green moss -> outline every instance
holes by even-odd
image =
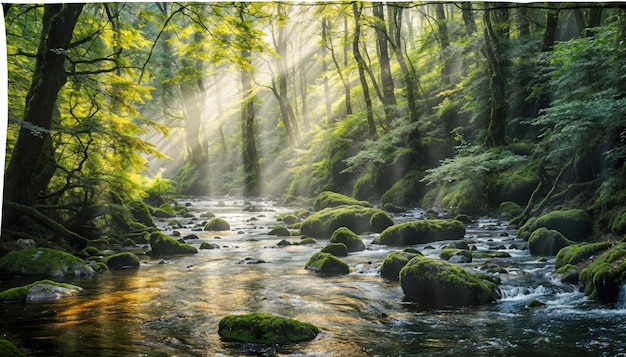
[[[500,214],[502,214],[506,215],[510,217],[515,217],[522,213],[523,209],[520,205],[514,202],[509,201],[505,201],[500,204],[498,210]]]
[[[609,250],[580,272],[579,279],[583,286],[584,292],[590,299],[598,300],[603,302],[612,303],[616,301],[618,296],[621,285],[626,281],[626,246],[621,245]]]
[[[144,202],[138,201],[134,201],[129,204],[130,210],[131,208],[131,213],[135,220],[144,225],[148,227],[155,227],[153,219],[148,206]]]
[[[333,255],[334,256],[339,257],[343,257],[348,256],[348,249],[345,244],[341,243],[329,243],[329,244],[322,248],[321,251],[323,253],[328,253]]]
[[[204,229],[206,231],[225,231],[230,230],[230,226],[229,224],[225,219],[217,217],[213,217],[205,224]]]
[[[183,228],[183,227],[180,221],[176,219],[172,219],[167,222],[167,225],[172,227],[175,228]]]
[[[102,262],[106,264],[108,268],[113,269],[139,268],[139,259],[134,253],[128,252],[122,252],[120,253],[114,254],[103,259]]]
[[[391,217],[386,213],[382,211],[378,211],[371,215],[370,224],[374,232],[379,233],[383,232],[387,228],[393,225],[394,223]]]
[[[223,340],[228,341],[236,341],[250,343],[273,344],[277,344],[310,340],[316,337],[320,330],[315,325],[291,319],[267,314],[254,313],[243,315],[232,315],[222,318],[219,322],[218,329],[218,333]]]
[[[84,257],[96,256],[101,254],[100,250],[97,248],[93,246],[88,246],[81,250],[79,254]]]
[[[564,237],[560,232],[542,227],[533,232],[528,241],[529,254],[541,256],[555,256],[562,248],[576,243]]]
[[[412,259],[417,256],[421,256],[422,254],[418,252],[410,252],[402,251],[400,252],[395,252],[388,254],[386,258],[383,261],[380,267],[380,272],[382,277],[388,279],[397,281],[399,278],[399,274],[402,268]]]
[[[362,240],[353,232],[349,229],[345,227],[341,227],[336,230],[332,234],[330,239],[330,243],[343,243],[347,248],[349,252],[353,252],[365,250],[365,246]]]
[[[76,291],[80,291],[80,288],[70,284],[63,283],[59,283],[54,281],[48,280],[40,280],[27,285],[13,288],[0,292],[0,301],[26,301],[28,294],[30,289],[38,285],[46,285],[64,288],[65,289],[71,289]]]
[[[315,238],[307,237],[303,237],[300,241],[292,243],[295,245],[312,245],[317,244],[317,240],[313,239]]]
[[[360,234],[367,231],[372,231],[371,220],[372,215],[378,212],[383,212],[383,210],[352,205],[354,206],[343,206],[327,208],[312,214],[303,221],[300,226],[301,234],[318,238],[329,238],[335,230],[341,227],[347,227],[356,234]]]
[[[539,181],[536,165],[532,162],[524,165],[514,165],[510,168],[497,174],[490,179],[487,190],[491,199],[494,203],[510,201],[522,205],[527,203]]]
[[[461,239],[465,236],[465,226],[462,222],[455,220],[446,220],[436,219],[434,220],[423,220],[407,222],[392,226],[384,230],[381,235],[372,242],[375,244],[380,244],[392,246],[397,246],[410,245],[444,240]]]
[[[337,193],[329,191],[324,191],[317,196],[313,203],[314,209],[317,211],[327,208],[331,207],[335,207],[347,205],[353,205],[367,207],[371,207],[370,203],[366,201],[362,201]]]
[[[336,257],[329,253],[317,252],[308,260],[305,266],[305,269],[314,271],[326,274],[349,274],[349,268],[347,264],[340,259]]]
[[[421,181],[424,176],[424,170],[411,170],[399,180],[392,185],[381,197],[380,204],[384,206],[389,203],[397,206],[398,207],[415,205],[420,200],[424,193],[425,189],[425,184]]]
[[[26,357],[26,355],[21,351],[12,343],[9,341],[5,339],[0,339],[0,356],[7,357]]]
[[[176,211],[170,204],[164,203],[158,208],[161,210],[165,211],[168,215],[168,217],[175,217],[177,212]]]
[[[48,248],[31,248],[24,250],[10,252],[0,260],[0,273],[6,275],[36,276],[57,277],[69,276],[90,275],[93,271],[83,260],[68,253]]]
[[[282,221],[283,222],[287,225],[291,225],[296,223],[300,220],[299,219],[295,214],[291,213],[285,213],[287,214],[280,215],[277,219],[278,221]]]
[[[268,233],[269,235],[282,236],[291,236],[291,234],[289,230],[286,227],[282,226],[276,226]]]
[[[452,248],[445,248],[440,251],[439,257],[443,260],[449,260],[454,256],[462,256],[465,260],[465,262],[471,262],[472,260],[472,253],[468,250],[464,249]]]
[[[471,254],[474,259],[483,259],[502,258],[511,258],[511,256],[509,253],[501,251],[473,251]]]
[[[535,299],[532,299],[527,305],[528,308],[539,308],[545,306],[545,304]]]
[[[557,270],[562,267],[569,264],[575,265],[598,253],[607,250],[615,244],[608,242],[597,242],[599,243],[582,244],[570,245],[560,250],[556,256],[555,267]]]
[[[197,249],[189,244],[182,243],[160,232],[153,232],[150,237],[150,242],[152,250],[153,255],[187,254],[192,254],[197,253]]]
[[[519,229],[518,236],[527,240],[533,232],[539,228],[544,227],[550,230],[557,230],[567,238],[574,241],[579,242],[586,240],[590,237],[592,224],[591,217],[585,211],[578,209],[570,209],[566,210],[559,210],[550,212],[535,219],[530,220]]]
[[[406,209],[391,202],[387,202],[383,204],[383,207],[386,211],[394,213],[398,213],[406,211]]]

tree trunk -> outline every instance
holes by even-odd
[[[452,71],[448,52],[448,48],[450,45],[445,15],[444,7],[443,3],[438,3],[434,5],[435,7],[435,11],[437,22],[438,33],[440,48],[441,50],[440,55],[442,62],[442,67],[441,71],[442,81],[444,86],[448,86],[451,82],[450,76]]]
[[[396,104],[396,99],[394,91],[394,83],[390,66],[390,59],[388,51],[388,38],[386,31],[384,12],[384,3],[375,3],[373,6],[373,13],[377,20],[375,27],[378,55],[380,66],[383,103],[386,118],[388,123],[394,120],[396,116],[394,107]]]
[[[289,101],[287,81],[287,75],[288,67],[286,64],[287,53],[286,42],[284,34],[285,30],[284,26],[279,25],[278,32],[278,37],[276,43],[276,48],[278,55],[276,58],[276,63],[278,75],[278,93],[281,111],[281,116],[291,144],[293,145],[297,145],[298,141],[299,132],[297,123],[293,109]],[[278,2],[277,7],[278,16],[282,15],[282,4]]]
[[[26,96],[26,102],[23,120],[28,123],[43,130],[35,132],[23,125],[20,129],[19,134],[7,168],[5,172],[4,193],[4,200],[28,206],[33,204],[40,192],[44,191],[51,177],[44,179],[36,172],[37,168],[47,167],[54,164],[54,158],[45,152],[51,150],[50,139],[50,135],[53,113],[58,93],[65,83],[67,79],[64,67],[66,51],[69,46],[77,20],[83,8],[83,4],[45,4],[39,45],[30,88]],[[10,226],[20,216],[5,209],[4,223]]]
[[[366,65],[364,60],[360,53],[359,45],[360,31],[361,31],[360,18],[363,4],[353,3],[353,8],[355,19],[355,28],[352,45],[353,45],[353,53],[357,62],[360,81],[362,87],[364,99],[366,106],[366,113],[368,125],[368,131],[371,138],[375,138],[377,136],[375,122],[374,123],[372,103],[369,91],[369,87],[365,73],[365,67]]]
[[[594,29],[600,25],[601,23],[603,9],[600,7],[590,7],[588,11],[587,18],[587,24],[583,34],[585,38],[586,37],[590,37],[594,35],[595,31]]]
[[[329,79],[327,74],[328,72],[328,65],[326,60],[328,53],[328,40],[329,42],[328,34],[329,20],[323,17],[322,22],[322,69],[324,74],[323,81],[324,94],[326,110],[327,118],[327,122],[329,122],[332,115],[330,92]]]
[[[558,22],[559,12],[558,10],[548,10],[546,14],[546,22],[542,39],[541,48],[540,47],[541,52],[546,52],[551,51],[555,41]]]
[[[260,176],[260,168],[258,155],[256,147],[254,131],[255,110],[254,105],[254,95],[252,92],[252,81],[251,74],[247,69],[241,68],[242,97],[242,111],[241,115],[242,131],[243,155],[244,183],[244,195],[256,195],[259,193]],[[242,53],[242,57],[250,62],[251,53],[245,49]]]
[[[502,57],[502,50],[491,20],[491,10],[488,4],[484,14],[484,24],[485,50],[487,57],[487,66],[489,77],[489,85],[491,96],[490,100],[491,102],[490,121],[487,130],[485,141],[485,145],[491,148],[506,145],[506,134],[505,130],[506,118],[505,90],[504,69]]]

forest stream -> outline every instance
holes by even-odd
[[[344,259],[354,270],[349,275],[325,276],[304,269],[306,261],[329,241],[318,239],[318,245],[276,246],[282,238],[266,234],[277,224],[277,215],[294,210],[267,200],[253,201],[261,209],[257,212],[243,211],[244,199],[215,198],[182,200],[195,216],[210,211],[230,222],[232,229],[227,232],[193,232],[201,239],[186,241],[197,247],[203,242],[217,243],[221,249],[199,250],[198,254],[160,258],[142,256],[139,270],[110,271],[68,281],[84,288],[80,295],[52,301],[0,303],[0,333],[33,356],[205,356],[228,355],[353,356],[389,355],[613,356],[626,354],[626,308],[590,302],[575,286],[562,283],[552,275],[554,259],[543,260],[531,255],[505,221],[484,217],[467,226],[465,239],[480,250],[497,250],[509,253],[511,258],[489,259],[508,271],[499,275],[502,298],[490,305],[452,310],[421,311],[406,301],[399,283],[382,279],[378,269],[386,255],[401,248],[370,244],[375,235],[361,235],[368,249],[352,253]],[[260,312],[294,318],[318,325],[322,332],[312,341],[276,346],[264,346],[221,341],[217,333],[217,322],[226,315]],[[438,258],[439,249],[445,242],[414,246],[425,255]],[[394,217],[395,223],[423,217],[423,210],[412,210]],[[487,259],[475,259],[464,268],[477,272]],[[190,234],[194,221],[187,218],[180,235]],[[533,299],[546,304],[537,308],[527,307]],[[163,221],[158,223],[160,229],[171,233]],[[11,280],[9,284],[17,286],[25,282]],[[293,236],[287,240],[296,241],[301,237]]]

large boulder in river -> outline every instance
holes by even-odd
[[[608,242],[598,242],[594,243],[570,245],[561,249],[556,256],[555,263],[555,269],[558,269],[568,264],[576,265],[590,258],[591,257],[612,247],[616,243]]]
[[[103,261],[109,269],[117,270],[122,269],[135,269],[139,267],[139,258],[134,253],[130,252],[123,252],[114,254],[104,258]]]
[[[0,260],[0,275],[21,276],[60,277],[75,276],[84,276],[93,274],[94,270],[81,259],[71,254],[57,250],[46,248],[32,248],[23,250],[10,252]]]
[[[336,257],[344,257],[348,256],[348,249],[345,244],[341,243],[329,243],[329,244],[322,248],[320,251],[324,253],[328,253],[331,254]]]
[[[204,226],[204,231],[226,231],[230,230],[230,226],[229,224],[225,219],[217,217],[212,217]]]
[[[407,299],[416,303],[423,308],[450,308],[484,304],[494,301],[498,293],[496,285],[479,279],[461,267],[450,263],[425,257],[418,256],[409,261],[400,272],[400,281],[402,289]]]
[[[353,252],[365,250],[365,245],[359,236],[346,227],[341,227],[336,230],[332,234],[330,239],[330,243],[343,243],[347,248],[348,252]]]
[[[592,224],[592,220],[590,215],[584,211],[579,209],[569,209],[553,211],[539,217],[531,219],[519,229],[518,236],[526,240],[528,240],[533,232],[538,229],[543,227],[552,230],[558,231],[568,239],[578,242],[584,241],[588,239],[591,232]]]
[[[349,274],[349,266],[345,262],[331,254],[322,252],[317,252],[308,260],[305,266],[305,269],[314,271],[325,274]]]
[[[223,318],[219,321],[218,328],[218,333],[221,338],[226,341],[233,341],[249,343],[274,344],[290,343],[314,339],[320,331],[315,325],[293,319],[281,317],[273,315],[256,313],[241,315],[230,315]]]
[[[162,232],[155,232],[150,235],[150,242],[152,251],[152,255],[164,255],[187,254],[192,254],[197,253],[197,249],[189,244],[179,242],[175,239],[170,237]]]
[[[377,231],[372,225],[371,219],[374,214],[387,214],[379,209],[351,205],[349,206],[330,207],[314,213],[301,222],[300,230],[303,235],[318,238],[329,238],[335,230],[341,227],[346,227],[355,233],[360,234],[369,231]]]
[[[393,246],[400,246],[427,243],[436,241],[462,239],[465,234],[465,226],[462,222],[455,220],[434,219],[432,220],[420,220],[402,223],[390,227],[384,230],[380,236],[375,239],[372,243]]]
[[[533,232],[528,241],[528,247],[531,255],[542,256],[556,256],[561,249],[569,245],[575,244],[575,242],[567,239],[559,232],[555,230],[550,230],[542,227]]]
[[[46,300],[52,300],[75,295],[79,293],[83,290],[82,288],[71,284],[61,283],[49,280],[41,280],[27,285],[13,288],[0,292],[0,302],[5,301],[23,301]]]
[[[390,253],[383,261],[380,267],[380,272],[382,277],[388,279],[397,281],[399,278],[399,274],[402,269],[410,260],[417,256],[421,256],[423,255],[419,252],[415,250],[413,251],[403,251]]]
[[[583,285],[584,293],[591,299],[607,303],[615,303],[622,287],[626,282],[626,244],[621,244],[605,252],[579,273],[579,282]]]
[[[354,198],[337,193],[329,191],[324,191],[317,196],[313,203],[314,209],[317,211],[327,208],[332,207],[336,207],[346,205],[356,205],[366,207],[371,207],[370,203],[366,201],[362,201],[354,199]]]

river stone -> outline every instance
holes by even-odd
[[[344,243],[329,243],[329,244],[322,248],[320,252],[332,254],[334,256],[339,257],[343,257],[348,256],[348,249]]]
[[[152,255],[161,255],[184,254],[192,254],[197,253],[197,249],[189,244],[179,242],[173,238],[166,235],[160,232],[153,232],[150,237],[150,242],[152,251]]]
[[[578,242],[584,241],[588,239],[590,235],[592,226],[592,220],[590,215],[584,211],[579,209],[569,209],[567,210],[560,210],[554,211],[530,220],[519,229],[518,236],[526,240],[528,240],[533,232],[538,229],[543,227],[552,230],[557,230],[568,239]]]
[[[103,261],[109,269],[134,269],[139,268],[139,259],[134,253],[128,252],[122,252],[104,258]]]
[[[472,253],[467,249],[449,248],[445,248],[440,251],[439,257],[443,260],[446,260],[452,263],[458,264],[463,263],[468,263],[472,262]]]
[[[331,254],[322,252],[317,252],[308,260],[305,266],[305,269],[314,271],[326,274],[349,274],[349,267],[345,262]]]
[[[570,245],[563,248],[557,253],[555,261],[555,269],[558,269],[568,264],[575,265],[584,261],[600,252],[604,251],[612,247],[615,244],[611,242],[599,242],[595,243]]]
[[[399,274],[402,268],[413,258],[417,256],[423,255],[419,252],[400,251],[391,253],[385,258],[380,267],[380,272],[382,277],[388,279],[395,280],[395,281],[399,280]]]
[[[626,282],[626,244],[621,244],[611,249],[606,251],[580,272],[579,280],[583,287],[585,293],[590,299],[600,301],[606,303],[616,303],[621,288]]]
[[[289,230],[286,227],[282,226],[276,226],[268,233],[269,235],[282,236],[290,236],[291,234]]]
[[[529,251],[531,255],[542,256],[556,256],[561,249],[569,245],[575,244],[575,242],[571,241],[566,238],[559,232],[555,230],[549,230],[545,228],[539,228],[533,232],[528,241]]]
[[[329,191],[324,191],[319,194],[313,202],[314,210],[319,211],[323,209],[331,207],[335,207],[347,205],[354,205],[366,207],[371,207],[370,203],[366,201],[361,201],[345,195]]]
[[[491,303],[497,295],[497,289],[495,284],[481,280],[460,267],[447,262],[419,256],[410,260],[400,272],[400,281],[402,289],[407,299],[416,303],[425,308],[450,308]]]
[[[226,231],[230,230],[230,226],[228,222],[222,218],[216,217],[212,217],[204,226],[204,231]]]
[[[289,213],[291,214],[286,214],[286,215],[282,217],[282,221],[287,225],[292,225],[298,222],[299,220],[299,219],[296,215]]]
[[[419,220],[397,224],[386,229],[382,232],[380,236],[374,239],[373,244],[379,244],[393,246],[400,246],[427,243],[444,240],[462,239],[465,234],[465,225],[461,222],[457,220],[435,219],[430,220]]]
[[[241,315],[230,315],[223,318],[219,321],[218,328],[218,335],[225,341],[233,341],[249,343],[272,344],[278,344],[310,340],[316,337],[320,330],[315,325],[293,319],[281,317],[273,315],[256,313]]]
[[[374,214],[378,213],[387,214],[380,209],[370,208],[356,205],[342,206],[326,208],[318,212],[313,213],[300,223],[300,230],[302,234],[310,237],[326,239],[330,237],[334,231],[341,227],[346,227],[355,233],[360,234],[369,231],[377,232],[371,224],[371,219]]]
[[[343,243],[347,248],[349,252],[355,252],[365,250],[365,245],[359,236],[346,227],[341,227],[336,230],[332,234],[330,239],[330,243]]]
[[[0,301],[25,301],[48,300],[53,300],[78,294],[83,290],[82,288],[71,284],[60,283],[49,280],[42,280],[23,286],[9,289],[0,293]]]
[[[81,259],[71,254],[57,250],[46,248],[32,248],[23,250],[10,252],[0,260],[0,274],[5,275],[9,275],[53,277],[86,276],[94,273],[93,269]]]

